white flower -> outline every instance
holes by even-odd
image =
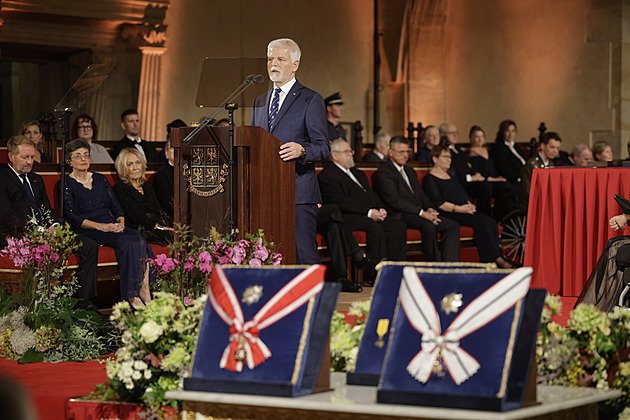
[[[150,320],[145,323],[141,326],[139,333],[146,343],[152,343],[156,341],[163,332],[163,328],[154,321]]]
[[[144,372],[144,378],[148,380],[149,379],[152,377],[152,374],[150,370],[148,369],[147,368]]]
[[[139,370],[144,370],[148,367],[146,363],[140,360],[138,360],[134,362],[134,369]]]
[[[140,371],[136,370],[134,370],[132,375],[132,379],[137,381],[137,380],[141,379],[143,375],[142,374]]]

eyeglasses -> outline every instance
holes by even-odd
[[[90,159],[90,153],[88,152],[84,152],[86,153],[79,153],[73,154],[72,153],[71,158],[77,160],[82,160],[86,159],[86,160]]]
[[[86,130],[94,128],[90,125],[80,125],[79,124],[78,129]]]
[[[355,153],[355,151],[351,149],[347,149],[349,150],[337,151],[338,153],[342,153],[354,155]]]

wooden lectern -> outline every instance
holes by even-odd
[[[183,139],[195,128],[187,127],[172,129],[170,138],[175,149],[174,192],[174,218],[176,222],[191,225],[194,235],[205,236],[213,225],[221,234],[229,233],[230,209],[230,193],[232,197],[233,220],[241,236],[249,232],[254,233],[260,228],[264,229],[266,239],[275,243],[277,250],[283,254],[282,264],[296,264],[295,238],[295,162],[282,162],[278,154],[281,142],[261,127],[234,127],[234,143],[232,147],[233,167],[229,166],[229,127],[206,127],[188,144],[182,144]],[[232,188],[230,188],[230,176],[232,176]]]

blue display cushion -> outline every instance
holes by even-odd
[[[378,385],[389,338],[404,267],[413,267],[420,271],[440,269],[457,270],[476,270],[480,273],[492,272],[506,274],[512,270],[498,270],[495,264],[477,263],[391,262],[384,262],[378,265],[378,272],[372,296],[372,300],[363,336],[361,340],[354,371],[347,373],[347,383],[354,385],[365,385],[374,386]]]
[[[237,337],[234,325],[231,329],[225,321],[224,307],[212,305],[212,296],[218,301],[221,293],[213,292],[212,282],[209,288],[209,298],[203,316],[193,362],[192,376],[183,381],[186,390],[284,396],[296,396],[310,394],[314,389],[328,337],[330,322],[340,288],[339,283],[324,283],[325,266],[263,267],[256,268],[235,266],[222,268],[235,298],[222,301],[237,302],[242,312],[242,320],[246,323],[260,315],[262,309],[277,301],[281,291],[287,291],[284,300],[290,307],[301,293],[298,287],[284,287],[310,269],[311,283],[320,285],[321,289],[296,308],[284,309],[289,313],[269,325],[260,322],[258,338],[270,352],[269,357],[256,366],[248,366],[247,359],[243,360],[239,372],[221,366],[222,359],[226,361],[225,352],[232,363],[239,359],[233,357],[236,353],[233,348],[226,350],[230,345],[230,335]],[[256,335],[257,328],[253,328],[240,335],[242,341],[247,334]],[[214,272],[210,282],[218,281]],[[254,345],[257,340],[253,339],[249,344]],[[255,353],[250,347],[249,354]]]
[[[485,293],[491,288],[495,291],[508,283],[502,273],[457,272],[436,269],[419,273],[421,287],[415,290],[407,289],[407,298],[402,297],[403,303],[397,307],[393,330],[384,364],[382,378],[377,394],[378,402],[504,411],[520,407],[524,396],[528,373],[533,359],[535,339],[544,297],[544,291],[523,299],[528,290],[529,274],[521,270],[512,274],[509,279],[520,279],[518,285],[499,294]],[[419,374],[420,370],[413,366],[412,360],[419,360],[420,351],[426,356],[434,343],[450,341],[448,348],[455,351],[434,352],[440,356],[428,365],[427,375]],[[417,320],[430,320],[435,326],[437,339],[431,339],[432,333]],[[467,328],[478,320],[478,316],[470,317],[471,313],[486,314],[486,321],[467,332]],[[459,370],[466,359],[472,359],[478,366],[467,366]],[[448,335],[448,331],[462,335],[457,341]],[[423,346],[423,327],[427,335],[426,347]],[[418,298],[425,291],[429,302]],[[508,303],[501,308],[496,303],[501,300]],[[405,283],[401,288],[401,294],[405,293]],[[524,318],[528,325],[521,325]]]

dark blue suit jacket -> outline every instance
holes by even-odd
[[[306,151],[306,156],[296,159],[296,204],[313,204],[321,202],[321,198],[313,161],[314,162],[327,159],[330,153],[330,148],[327,129],[327,122],[324,101],[320,94],[302,85],[296,81],[279,109],[274,128],[269,132],[284,143],[293,141],[302,145]],[[269,131],[268,114],[272,91],[271,90],[255,99],[251,125],[261,127]]]

